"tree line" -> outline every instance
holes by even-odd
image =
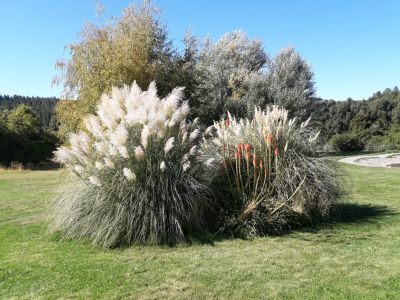
[[[141,4],[128,6],[121,16],[103,24],[87,24],[80,33],[80,40],[68,46],[70,59],[57,61],[58,74],[53,82],[63,86],[63,99],[14,96],[0,96],[3,128],[8,132],[14,132],[7,115],[22,114],[37,119],[31,123],[42,128],[38,132],[49,133],[63,143],[70,132],[76,132],[83,129],[82,118],[88,114],[93,114],[104,93],[110,93],[113,87],[130,86],[135,80],[139,87],[145,90],[152,81],[156,82],[159,97],[165,97],[176,86],[185,86],[184,96],[191,108],[190,120],[197,118],[205,127],[215,120],[226,117],[228,111],[237,117],[253,117],[255,105],[263,109],[270,105],[278,105],[287,109],[291,117],[295,117],[300,121],[311,115],[314,125],[321,130],[322,141],[333,148],[346,151],[367,149],[375,150],[400,148],[400,140],[398,132],[400,120],[400,95],[397,87],[376,93],[366,100],[357,100],[336,101],[317,98],[313,72],[305,59],[292,47],[284,48],[275,56],[268,55],[261,40],[250,38],[244,31],[231,31],[216,40],[197,38],[189,30],[183,38],[184,48],[181,52],[175,48],[157,9],[148,0]]]

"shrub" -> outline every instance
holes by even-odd
[[[359,135],[349,132],[347,133],[337,134],[332,137],[330,141],[331,145],[334,150],[338,150],[346,152],[355,151],[360,151],[364,149],[364,144],[361,139]]]
[[[400,150],[400,132],[393,131],[389,131],[386,135],[378,136],[373,136],[367,141],[366,145],[366,149],[370,151],[385,151],[396,150]]]
[[[181,102],[182,88],[175,88],[170,95],[162,100],[157,97],[154,83],[150,84],[148,91],[141,91],[135,82],[131,87],[113,88],[111,96],[103,95],[96,114],[87,116],[84,120],[86,131],[70,135],[70,147],[60,147],[56,153],[57,159],[73,172],[72,187],[66,186],[54,203],[53,217],[55,229],[60,231],[67,237],[83,237],[91,239],[94,244],[106,247],[136,243],[172,243],[183,241],[188,233],[205,227],[205,213],[209,214],[213,211],[212,195],[208,187],[208,166],[200,161],[197,145],[201,135],[196,120],[191,123],[186,123],[185,119],[189,112],[189,108],[186,102]]]
[[[48,161],[51,159],[53,151],[56,149],[58,142],[57,138],[51,132],[44,130],[30,107],[22,104],[10,111],[6,110],[0,114],[0,165],[10,166],[12,162],[26,164],[35,164]]]
[[[342,190],[337,178],[337,169],[332,161],[326,160],[318,157],[319,145],[317,141],[318,134],[308,128],[309,120],[297,126],[295,119],[288,119],[288,111],[273,106],[263,111],[256,109],[254,120],[245,119],[237,120],[229,115],[228,119],[216,123],[205,131],[213,137],[203,142],[202,153],[205,158],[215,159],[216,172],[220,172],[219,178],[226,178],[226,182],[220,186],[228,185],[231,191],[226,198],[224,205],[224,228],[233,228],[238,230],[246,236],[255,236],[270,232],[276,232],[286,228],[313,222],[321,218],[327,219],[336,200],[340,195]]]

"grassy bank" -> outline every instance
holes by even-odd
[[[321,299],[360,298],[375,299],[398,298],[400,291],[400,169],[372,169],[345,165],[349,175],[349,184],[352,194],[341,206],[341,215],[335,223],[310,230],[295,231],[278,237],[269,237],[247,240],[232,239],[172,248],[166,247],[134,247],[126,249],[104,250],[83,242],[59,240],[57,236],[47,234],[47,207],[57,185],[64,178],[61,171],[0,171],[0,298],[69,298],[159,298],[163,297],[192,298],[242,298]]]

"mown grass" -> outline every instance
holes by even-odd
[[[349,184],[352,194],[341,206],[341,215],[336,222],[316,228],[291,232],[281,236],[259,238],[252,240],[231,239],[176,247],[133,247],[124,249],[104,250],[84,242],[61,240],[56,236],[48,234],[46,211],[57,185],[62,181],[63,176],[61,171],[0,171],[0,298],[140,298],[151,299],[167,297],[174,298],[222,298],[331,299],[399,299],[400,292],[400,169],[382,169],[346,166],[349,176]]]

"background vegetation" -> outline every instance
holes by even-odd
[[[48,130],[44,128],[30,106],[24,104],[20,104],[11,110],[6,109],[0,111],[0,165],[9,166],[14,162],[25,164],[33,164],[47,161],[52,157],[52,153],[55,149],[58,143],[56,136]],[[39,110],[40,106],[35,106]]]
[[[103,93],[109,93],[112,86],[131,85],[134,80],[144,89],[151,81],[156,80],[159,97],[165,97],[175,86],[185,86],[184,95],[193,110],[190,119],[199,117],[202,124],[207,125],[225,115],[228,110],[237,117],[252,117],[254,104],[264,109],[267,105],[276,104],[288,109],[291,117],[295,113],[302,118],[312,115],[312,125],[320,129],[322,137],[331,150],[394,150],[400,148],[400,96],[398,87],[377,92],[366,100],[354,100],[336,101],[317,98],[313,72],[307,62],[292,48],[282,49],[274,58],[269,55],[260,40],[250,38],[242,31],[228,32],[217,40],[203,39],[193,36],[189,30],[183,40],[185,47],[181,52],[173,44],[158,9],[148,1],[142,4],[129,6],[120,18],[114,18],[99,25],[87,24],[82,30],[78,41],[69,45],[70,59],[57,61],[57,67],[60,71],[53,82],[64,86],[62,101],[52,98],[13,96],[0,96],[0,110],[6,115],[19,104],[28,105],[44,131],[55,131],[58,140],[64,143],[69,132],[75,132],[82,127],[82,117],[87,113],[93,113]],[[31,158],[12,157],[21,162],[37,162]],[[6,130],[2,125],[3,136]],[[50,155],[41,159],[50,159]],[[9,129],[8,135],[14,133]],[[3,138],[3,145],[7,139]]]

